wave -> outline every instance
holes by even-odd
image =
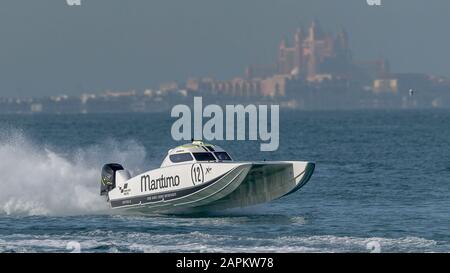
[[[51,146],[34,143],[20,131],[9,130],[0,134],[0,214],[15,215],[70,215],[100,213],[104,212],[107,208],[106,202],[99,195],[99,187],[100,171],[103,164],[107,162],[126,162],[131,166],[139,166],[143,164],[146,155],[145,148],[134,141],[119,142],[112,140],[107,140],[102,143],[84,148],[73,148],[63,153],[57,153]]]
[[[196,231],[182,234],[152,234],[144,232],[118,232],[102,230],[96,230],[67,235],[21,236],[9,236],[7,240],[0,239],[0,252],[26,252],[45,251],[68,252],[67,247],[71,244],[79,246],[81,252],[214,252],[257,252],[261,253],[268,252],[289,252],[293,253],[306,252],[404,252],[447,252],[449,245],[443,245],[436,241],[418,237],[385,238],[377,237],[366,238],[358,237],[328,235],[306,236],[285,236],[264,238],[209,234]],[[375,244],[379,251],[373,250]]]

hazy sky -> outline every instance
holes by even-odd
[[[0,96],[37,96],[57,94],[79,94],[85,92],[98,92],[108,89],[116,90],[131,89],[142,90],[164,81],[177,80],[182,81],[191,76],[210,76],[225,79],[240,75],[247,64],[254,63],[264,64],[274,62],[279,41],[283,37],[292,33],[301,24],[305,25],[317,17],[325,29],[333,32],[342,26],[348,30],[355,58],[362,59],[385,57],[390,59],[392,70],[402,72],[423,72],[450,76],[450,0],[382,0],[383,7],[369,7],[364,0],[127,0],[82,0],[81,7],[69,7],[64,0],[2,0],[0,10]]]

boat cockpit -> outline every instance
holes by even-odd
[[[192,143],[176,147],[176,148],[169,150],[167,155],[163,161],[160,167],[172,166],[172,165],[189,163],[190,162],[194,163],[199,162],[227,162],[232,161],[231,156],[224,150],[221,147],[209,144],[206,144],[200,141],[193,141]]]

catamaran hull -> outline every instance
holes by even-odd
[[[109,201],[112,208],[147,213],[151,212],[160,213],[175,213],[189,211],[206,211],[249,206],[271,201],[292,193],[298,190],[308,182],[314,170],[315,164],[310,162],[288,161],[281,162],[254,162],[232,163],[201,163],[189,164],[158,169],[118,183],[118,187],[109,193]]]

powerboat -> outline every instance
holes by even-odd
[[[309,181],[315,167],[315,163],[300,161],[266,161],[244,162],[234,161],[228,153],[218,146],[204,143],[199,140],[170,150],[159,168],[131,177],[130,172],[117,163],[105,164],[102,169],[100,195],[105,196],[112,209],[130,209],[145,213],[150,212],[173,213],[191,211],[206,211],[249,206],[271,201],[296,192]]]

